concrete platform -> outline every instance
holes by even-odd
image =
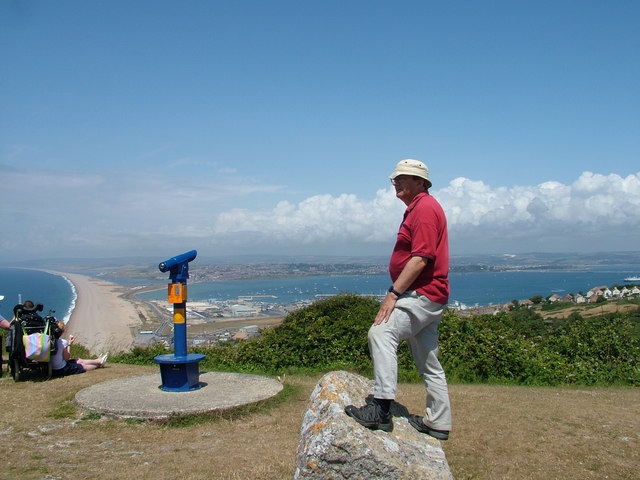
[[[82,408],[90,412],[124,418],[153,419],[164,419],[177,415],[203,413],[222,410],[257,402],[274,396],[282,390],[283,386],[278,380],[256,375],[217,372],[201,373],[199,379],[203,386],[197,390],[182,392],[167,392],[160,389],[161,383],[160,373],[119,378],[91,386],[78,392],[75,397],[75,402]]]

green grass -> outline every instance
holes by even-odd
[[[47,417],[55,419],[61,419],[72,418],[76,416],[77,410],[77,406],[73,403],[74,395],[70,394],[61,399],[47,414]]]

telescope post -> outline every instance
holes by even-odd
[[[179,255],[159,264],[160,271],[164,272],[169,271],[171,283],[168,284],[168,301],[173,304],[174,354],[157,355],[154,359],[160,366],[162,384],[160,388],[165,391],[178,392],[197,390],[203,386],[199,381],[199,362],[206,357],[202,354],[187,354],[186,317],[187,288],[188,270],[188,263],[196,258],[197,252],[193,250]]]

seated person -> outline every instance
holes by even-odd
[[[5,330],[9,330],[10,328],[10,322],[8,321],[0,314],[0,328],[4,329]]]
[[[59,337],[64,333],[65,327],[64,322],[58,322],[58,327],[54,332],[56,338],[57,346],[56,353],[51,356],[52,369],[54,376],[64,376],[83,373],[92,370],[103,367],[107,360],[108,352],[96,359],[89,360],[76,358],[77,359],[70,359],[70,345],[74,342],[75,338],[72,334],[68,341]]]
[[[0,314],[0,328],[4,330],[10,330],[11,326],[11,322],[7,320]],[[1,340],[4,340],[0,335],[0,376],[2,376],[2,369],[3,361],[2,352],[4,349],[3,341]],[[4,300],[4,295],[0,295],[0,301]]]
[[[0,314],[0,328],[1,328],[5,330],[9,330],[10,328],[10,322],[8,321]],[[4,338],[0,337],[0,377],[2,374],[2,367],[3,363],[2,350],[4,350],[4,346],[2,341],[3,339]]]

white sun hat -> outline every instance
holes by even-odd
[[[397,163],[394,171],[389,178],[393,179],[400,175],[405,175],[416,176],[425,179],[427,188],[431,188],[432,184],[429,178],[429,171],[427,166],[423,163],[417,160],[411,159],[404,159]]]

